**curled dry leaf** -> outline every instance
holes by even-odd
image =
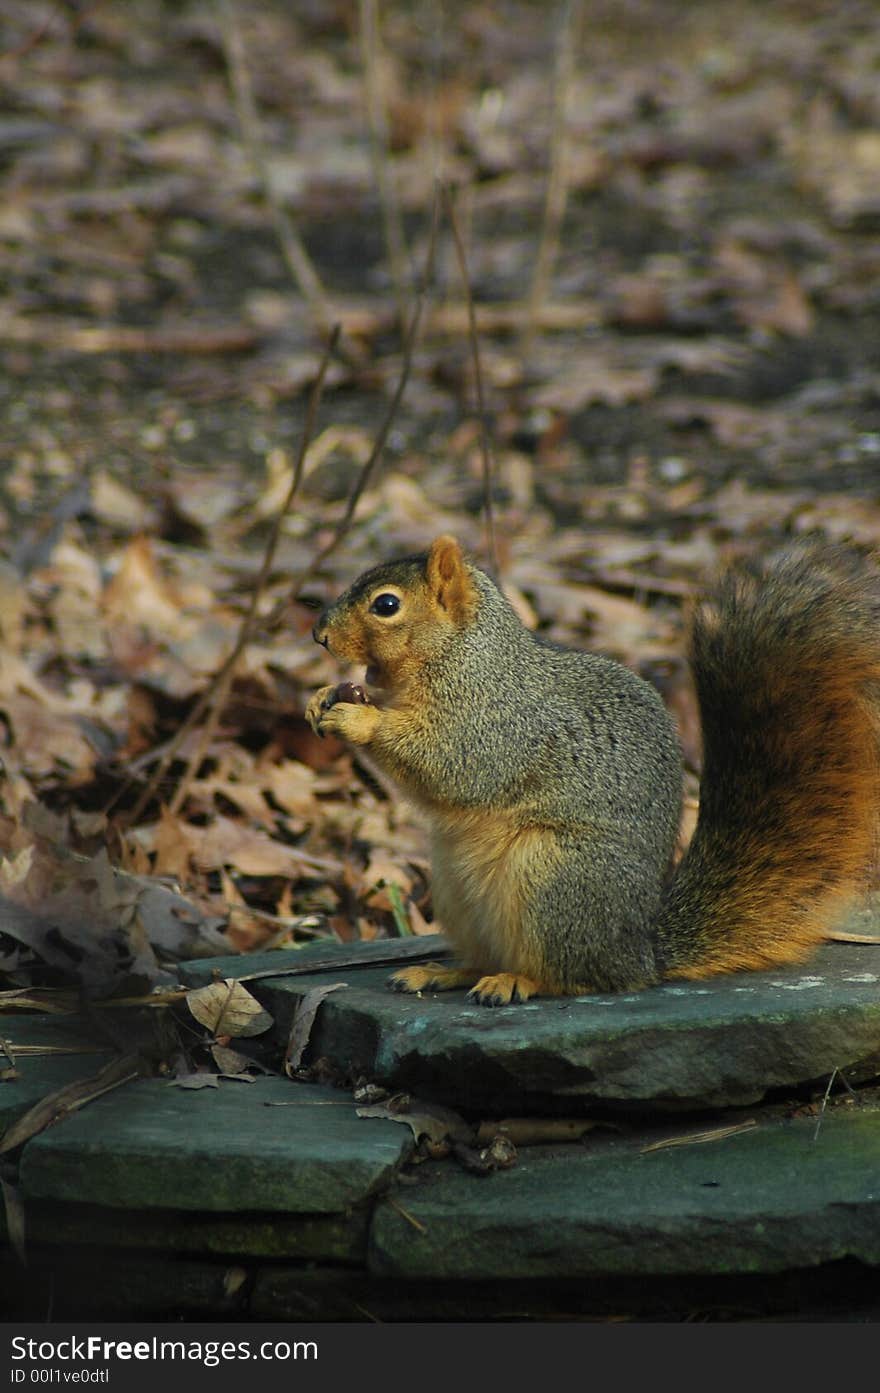
[[[285,1053],[284,1068],[289,1077],[301,1067],[303,1057],[308,1044],[318,1008],[325,997],[348,984],[343,981],[316,987],[306,992],[301,999],[297,1008]]]
[[[31,778],[38,779],[62,773],[85,782],[94,770],[99,743],[88,721],[74,703],[55,696],[27,670],[22,660],[0,650],[0,697],[9,731],[8,741],[22,768]]]
[[[279,876],[296,877],[304,868],[313,868],[317,862],[298,848],[286,845],[263,832],[227,817],[216,816],[209,826],[202,828],[190,826],[187,833],[193,863],[203,870],[214,870],[226,865],[233,866],[242,874],[253,876]]]
[[[234,1296],[244,1285],[248,1277],[248,1273],[246,1269],[241,1267],[231,1267],[224,1273],[223,1285],[224,1295],[228,1297]]]
[[[508,1137],[498,1134],[487,1147],[477,1149],[460,1142],[453,1141],[451,1148],[453,1157],[464,1170],[474,1175],[485,1176],[496,1170],[509,1168],[516,1164],[517,1156],[515,1147]]]
[[[189,636],[193,628],[193,619],[185,613],[182,597],[162,575],[156,560],[154,546],[148,537],[142,535],[135,538],[126,549],[114,576],[107,584],[103,597],[103,609],[108,622],[143,626],[149,634],[158,637],[177,639]]]
[[[409,1099],[405,1111],[399,1105],[399,1100],[393,1098],[387,1103],[362,1106],[356,1109],[358,1116],[364,1118],[381,1118],[409,1125],[416,1143],[424,1135],[433,1143],[439,1143],[448,1138],[464,1144],[471,1141],[473,1129],[457,1112],[437,1104],[428,1103],[418,1099]]]
[[[225,1045],[213,1044],[210,1052],[216,1066],[221,1074],[228,1076],[239,1076],[253,1068],[253,1062],[248,1056]]]
[[[227,979],[187,993],[185,1000],[193,1017],[215,1036],[247,1037],[261,1034],[273,1024],[273,1017],[240,982],[233,979]]]
[[[487,1160],[496,1168],[501,1169],[509,1168],[516,1164],[517,1156],[516,1148],[511,1138],[500,1132],[491,1141],[481,1154]]]
[[[367,865],[363,873],[362,881],[367,897],[367,902],[387,909],[391,907],[386,888],[392,885],[397,886],[406,896],[411,893],[413,886],[413,875],[400,864],[394,856],[380,848],[374,848],[370,854]]]
[[[104,849],[92,858],[71,855],[56,847],[37,845],[20,853],[10,862],[0,862],[0,926],[3,932],[33,951],[44,962],[81,984],[92,996],[108,995],[122,987],[129,991],[148,989],[168,977],[158,965],[137,910],[144,886],[133,878],[116,872]]]

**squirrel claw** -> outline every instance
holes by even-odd
[[[350,701],[340,698],[340,691],[344,697],[364,692],[354,684],[348,683],[321,688],[311,699],[306,707],[305,718],[313,731],[322,738],[328,734],[357,745],[365,745],[370,743],[380,722],[380,713],[376,706],[363,700]]]
[[[495,975],[482,977],[468,992],[468,999],[485,1006],[494,1007],[525,1001],[540,991],[540,985],[533,980],[521,975],[509,973],[502,973]]]
[[[305,718],[314,733],[323,739],[325,731],[321,729],[322,721],[331,705],[330,697],[335,690],[334,686],[325,686],[315,693],[308,703],[305,712]]]

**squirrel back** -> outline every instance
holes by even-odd
[[[679,820],[683,768],[672,724],[655,689],[617,662],[549,643],[526,630],[492,580],[465,560],[454,538],[442,537],[427,552],[368,570],[321,618],[314,633],[339,659],[366,664],[366,700],[354,705],[330,687],[313,697],[307,713],[315,729],[361,744],[426,813],[431,828],[435,910],[461,961],[455,968],[407,968],[392,980],[400,990],[470,985],[476,998],[492,1005],[533,995],[639,988],[666,977],[696,977],[803,960],[857,890],[874,850],[877,816],[880,578],[862,554],[846,547],[798,547],[756,570],[731,572],[696,610],[690,646],[705,748],[699,822],[691,846],[671,879],[668,871]]]

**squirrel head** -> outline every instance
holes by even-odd
[[[322,614],[313,630],[313,637],[341,661],[366,665],[367,683],[386,692],[399,691],[418,678],[426,662],[441,653],[454,635],[474,618],[478,593],[469,567],[456,540],[449,535],[436,538],[427,552],[378,565],[364,573]]]

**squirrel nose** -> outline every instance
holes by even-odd
[[[312,629],[312,636],[315,641],[325,647],[327,647],[326,620],[326,616],[322,614]]]

